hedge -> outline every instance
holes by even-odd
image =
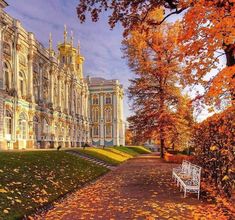
[[[203,177],[210,182],[214,184],[219,192],[227,197],[231,197],[232,193],[235,188],[235,122],[235,106],[229,108],[221,113],[215,114],[207,119],[201,123],[196,125],[194,131],[193,137],[193,141],[195,148],[197,163],[204,168],[203,171]]]

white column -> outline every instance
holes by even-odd
[[[29,33],[29,37],[30,45],[28,57],[28,89],[27,93],[28,101],[34,101],[33,86],[33,47],[32,49],[33,45],[33,41],[34,37],[32,33]]]
[[[104,145],[104,116],[103,118],[104,114],[104,94],[102,93],[100,93],[100,145]]]
[[[0,89],[4,89],[3,74],[3,50],[2,45],[3,47],[3,28],[4,28],[2,24],[0,22]]]
[[[57,82],[58,88],[58,103],[57,104],[61,110],[61,78],[59,74],[57,78],[58,80],[58,84]]]
[[[65,109],[68,110],[68,82],[66,79],[65,86]],[[63,94],[62,93],[62,95],[63,95]]]
[[[115,91],[113,95],[113,101],[114,117],[113,130],[114,132],[113,137],[114,141],[114,145],[117,145],[118,147],[119,143],[119,134],[118,119],[119,119],[118,116],[118,95],[119,95],[117,91]]]
[[[49,94],[49,101],[52,105],[53,107],[54,105],[54,71],[53,67],[50,71],[49,80],[50,89]],[[56,93],[55,95],[57,95]]]

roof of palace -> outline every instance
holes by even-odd
[[[104,78],[100,77],[87,77],[86,80],[89,84],[90,85],[110,85],[119,84],[118,80],[114,79],[112,80],[108,80]]]
[[[4,7],[8,6],[8,3],[4,0],[0,0],[0,4],[3,8]]]

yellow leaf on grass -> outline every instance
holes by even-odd
[[[22,203],[22,201],[18,199],[14,200],[19,203]]]
[[[5,191],[7,190],[1,188],[0,191],[0,193],[7,193],[9,191]]]
[[[6,208],[5,210],[4,208],[3,213],[8,214],[9,212]]]
[[[45,189],[41,189],[43,190],[41,191],[43,195],[47,195],[48,194]]]

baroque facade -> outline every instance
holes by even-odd
[[[102,78],[84,78],[83,73],[83,63],[85,59],[80,53],[80,45],[76,49],[73,44],[73,36],[68,39],[66,27],[64,31],[64,42],[57,46],[58,52],[53,51],[51,36],[49,42],[49,48],[45,48],[41,43],[36,40],[34,34],[25,30],[19,21],[11,17],[3,9],[8,5],[4,0],[0,0],[0,149],[48,148],[54,148],[59,146],[66,147],[76,147],[81,146],[86,143],[97,145],[124,145],[125,141],[123,114],[123,88],[117,80],[106,80]]]

